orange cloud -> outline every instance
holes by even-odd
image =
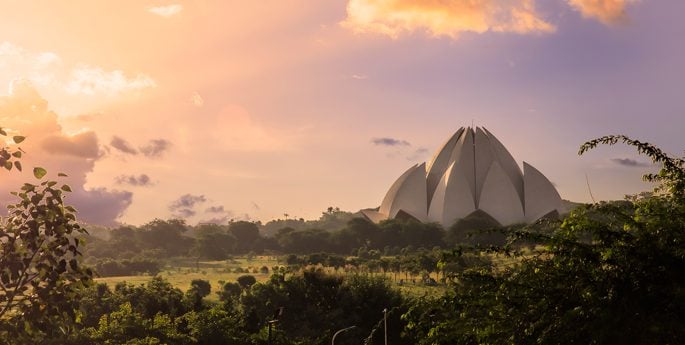
[[[28,137],[20,145],[27,153],[22,157],[23,173],[14,172],[3,172],[0,188],[0,209],[5,209],[5,205],[18,201],[8,193],[17,189],[25,182],[36,182],[31,173],[32,167],[39,166],[45,167],[49,173],[49,178],[55,178],[59,171],[70,175],[62,181],[69,184],[74,191],[67,196],[67,203],[75,206],[79,211],[79,219],[89,222],[106,225],[114,225],[132,201],[132,193],[125,191],[108,190],[103,188],[86,188],[87,175],[93,171],[95,161],[101,158],[97,135],[92,131],[83,131],[74,135],[65,134],[59,122],[57,113],[49,110],[47,101],[42,98],[31,84],[25,80],[19,80],[12,83],[9,95],[0,97],[0,124],[13,134],[17,133]]]
[[[417,31],[425,31],[435,36],[447,36],[455,39],[463,32],[485,33],[489,31],[498,32],[512,32],[521,34],[530,33],[547,33],[556,31],[555,26],[542,19],[535,9],[533,0],[513,0],[507,1],[485,0],[349,0],[347,7],[347,19],[341,24],[357,32],[370,32],[383,34],[395,38],[401,34]]]
[[[626,7],[629,2],[633,2],[636,0],[568,0],[569,4],[576,9],[581,12],[582,16],[586,18],[594,18],[605,24],[614,24],[622,22],[626,19]]]
[[[93,131],[86,131],[71,136],[59,134],[54,134],[47,137],[42,141],[42,148],[47,152],[53,154],[71,155],[76,157],[89,158],[98,158],[99,154],[98,138]]]

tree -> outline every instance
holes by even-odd
[[[590,343],[673,344],[685,342],[685,216],[685,172],[683,159],[670,157],[652,145],[621,136],[607,136],[590,141],[581,146],[580,155],[601,144],[612,145],[621,142],[634,146],[661,166],[659,173],[645,175],[646,180],[660,182],[653,195],[634,196],[625,201],[597,203],[578,208],[562,221],[544,221],[529,227],[510,229],[508,243],[503,247],[490,249],[491,253],[509,256],[516,264],[496,267],[475,266],[450,275],[453,291],[439,300],[417,304],[405,317],[410,320],[408,330],[417,334],[421,344],[516,343]],[[443,263],[452,261],[471,251],[463,248],[444,258]],[[537,244],[532,250],[523,244]],[[488,253],[476,249],[479,254]]]
[[[159,219],[154,220],[142,226],[139,235],[143,246],[147,249],[159,249],[167,256],[175,256],[187,253],[192,244],[192,239],[182,235],[188,229],[184,220],[178,219],[163,220]]]
[[[195,279],[191,281],[191,286],[190,290],[194,291],[199,297],[203,298],[210,294],[211,290],[211,286],[209,282],[206,280],[199,279]]]
[[[236,240],[236,250],[241,253],[245,253],[255,248],[256,243],[260,238],[258,226],[255,223],[246,221],[238,221],[230,223],[229,228],[229,232]]]
[[[222,290],[218,292],[219,298],[222,302],[230,301],[237,297],[241,294],[242,290],[241,286],[237,283],[227,282],[222,286]]]
[[[56,327],[50,327],[51,323],[75,318],[74,311],[78,303],[77,295],[81,289],[92,282],[92,271],[79,263],[81,242],[78,236],[86,231],[76,222],[75,209],[64,204],[64,195],[71,191],[70,186],[53,181],[43,181],[37,185],[25,183],[19,192],[11,193],[20,199],[17,203],[8,206],[9,216],[0,220],[0,284],[0,319],[19,317],[26,321],[25,325],[49,334],[56,331]],[[41,168],[35,168],[33,174],[40,180],[47,172]]]
[[[244,289],[248,289],[253,285],[256,283],[256,279],[254,276],[250,275],[242,275],[237,278],[237,281],[240,286]]]
[[[24,152],[19,146],[14,146],[21,143],[25,140],[24,136],[16,135],[12,137],[12,141],[13,145],[9,146],[4,146],[0,147],[0,167],[4,167],[6,170],[11,171],[13,167],[20,171],[22,170],[21,159]],[[4,137],[9,134],[0,126],[0,136]],[[2,140],[4,145],[5,140]]]
[[[209,295],[211,291],[211,286],[209,281],[200,279],[195,279],[191,281],[191,285],[190,289],[186,293],[186,297],[191,306],[192,310],[198,311],[203,309],[203,298]]]
[[[189,332],[197,345],[211,345],[215,344],[236,345],[245,344],[245,334],[242,334],[237,326],[240,320],[238,314],[226,310],[217,306],[200,312],[192,312],[183,316],[184,321],[187,321]]]
[[[196,252],[201,256],[211,260],[223,260],[229,257],[230,253],[234,252],[236,245],[236,239],[230,234],[226,230],[223,226],[212,224],[204,224],[197,227],[197,231]]]

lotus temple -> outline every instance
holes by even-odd
[[[481,127],[459,129],[438,151],[428,164],[424,163],[415,165],[399,177],[391,186],[378,209],[367,209],[361,211],[364,216],[374,222],[395,218],[412,218],[424,222],[437,222],[448,228],[457,221],[478,213],[485,213],[501,225],[536,222],[540,218],[556,216],[561,212],[562,202],[559,194],[554,186],[543,174],[528,163],[523,162],[523,171],[503,144],[491,133],[486,129]]]

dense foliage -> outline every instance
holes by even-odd
[[[685,343],[685,212],[683,160],[671,158],[653,146],[621,136],[610,136],[591,141],[581,147],[581,154],[601,143],[614,144],[620,141],[636,147],[663,167],[658,174],[645,176],[648,180],[661,182],[655,192],[633,197],[626,201],[594,204],[577,209],[562,221],[512,230],[506,246],[488,250],[515,259],[511,265],[503,267],[473,267],[452,275],[453,291],[439,299],[419,301],[405,317],[409,323],[407,331],[419,333],[420,344],[466,344],[489,343],[544,344],[680,344]],[[444,263],[453,261],[463,256],[464,250],[445,256]]]
[[[278,230],[273,237],[266,237],[260,232],[258,223],[242,221],[231,222],[227,225],[203,224],[193,227],[186,225],[182,220],[155,220],[140,227],[124,226],[112,229],[108,240],[90,236],[85,239],[89,242],[85,255],[90,263],[97,267],[100,276],[131,275],[158,272],[165,260],[176,257],[193,257],[206,260],[224,260],[236,255],[271,253],[312,254],[322,252],[335,253],[341,255],[358,255],[363,257],[369,253],[376,253],[386,255],[396,255],[408,251],[412,252],[419,248],[444,248],[446,233],[438,224],[425,224],[410,220],[389,220],[377,225],[361,218],[351,218],[342,229],[335,231],[316,229],[296,230],[288,227]],[[468,229],[475,229],[476,224]]]

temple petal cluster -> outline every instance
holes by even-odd
[[[477,212],[484,212],[502,225],[533,222],[541,218],[558,214],[561,209],[561,198],[554,186],[541,172],[525,162],[522,171],[512,156],[500,141],[485,128],[478,127],[460,128],[443,146],[435,155],[429,164],[415,165],[400,176],[390,188],[378,210],[361,210],[368,219],[377,222],[391,218],[414,218],[423,222],[437,222],[446,227]]]

